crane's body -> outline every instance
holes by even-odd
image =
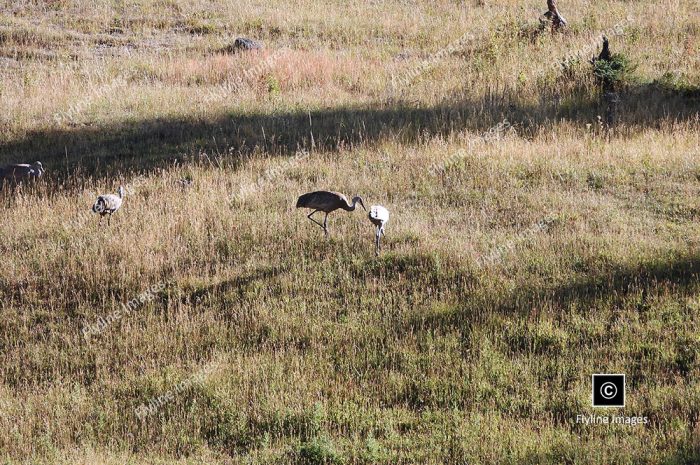
[[[389,212],[384,206],[375,205],[370,207],[368,215],[369,220],[375,225],[376,231],[375,254],[378,255],[381,249],[380,241],[381,237],[384,233],[385,227],[389,220]]]
[[[109,225],[111,221],[111,215],[119,209],[123,203],[124,193],[124,188],[120,186],[117,194],[107,194],[98,196],[96,201],[92,208],[92,212],[100,214],[100,221],[105,215],[109,214],[108,221]]]
[[[42,177],[44,170],[42,163],[38,161],[32,164],[13,164],[0,168],[0,180],[4,180],[18,182],[27,178],[27,180]]]
[[[298,199],[296,204],[296,208],[309,208],[314,210],[306,217],[323,228],[326,236],[328,235],[327,222],[328,214],[336,210],[341,209],[348,211],[354,211],[358,202],[366,211],[361,197],[357,196],[353,198],[352,203],[348,202],[347,197],[341,193],[330,191],[316,191],[301,195]],[[322,225],[311,216],[318,211],[325,212],[325,217]]]

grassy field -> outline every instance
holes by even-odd
[[[301,0],[289,2],[35,0],[0,3],[0,164],[42,160],[47,173],[38,183],[0,191],[0,463],[81,464],[603,464],[697,464],[700,458],[700,20],[698,1],[560,1],[559,8],[570,24],[563,35],[538,30],[546,1],[375,1]],[[294,206],[298,194],[319,189],[337,190],[391,210],[383,254],[375,258],[373,228],[362,211],[332,213],[329,239]],[[612,129],[601,123],[605,111],[589,59],[598,53],[603,32],[633,66],[621,84],[618,120]],[[591,408],[592,373],[626,373],[628,401],[623,409]],[[108,226],[89,211],[97,194],[115,192],[121,184],[128,190],[123,206]],[[641,425],[585,425],[576,416],[593,414],[648,418]],[[262,52],[231,53],[227,49],[239,35],[264,41]]]

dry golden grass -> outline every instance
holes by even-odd
[[[48,172],[39,184],[0,191],[0,459],[8,463],[624,463],[696,463],[700,457],[700,301],[699,218],[698,19],[694,2],[565,2],[559,6],[571,25],[565,35],[533,34],[543,2],[337,2],[333,1],[263,2],[99,2],[67,1],[0,3],[0,163],[41,160]],[[584,48],[628,15],[635,19],[610,45],[639,66],[623,93],[619,123],[611,132],[600,127],[598,97],[586,55],[566,72],[547,61]],[[392,212],[382,256],[373,255],[373,229],[362,212],[331,214],[329,240],[293,206],[299,193],[330,188],[385,206]],[[576,415],[602,412],[590,407],[590,374],[622,371],[628,376],[628,405],[617,414],[648,416],[650,424],[634,427],[577,425]],[[88,211],[97,193],[115,192],[119,184],[128,187],[124,205],[108,227]],[[467,31],[477,36],[461,50],[437,61],[404,88],[391,87]],[[215,363],[215,370],[141,419],[135,411]],[[263,52],[231,54],[222,51],[239,34],[265,40]],[[123,306],[156,286],[159,290],[126,314]]]

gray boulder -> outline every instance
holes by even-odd
[[[261,42],[246,38],[239,37],[235,39],[234,44],[228,47],[230,52],[246,51],[255,50],[259,50],[263,48],[263,46]]]

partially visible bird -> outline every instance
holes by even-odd
[[[181,178],[176,181],[180,186],[183,190],[186,190],[194,185],[194,180],[190,178]]]
[[[376,241],[375,254],[378,255],[381,249],[380,240],[381,236],[385,234],[384,231],[385,227],[389,220],[389,212],[384,206],[374,205],[370,207],[368,215],[369,220],[376,226]]]
[[[122,204],[124,196],[124,189],[121,185],[118,190],[118,194],[106,194],[98,196],[96,201],[92,208],[92,212],[100,214],[100,222],[105,215],[109,214],[108,221],[108,226],[110,223],[112,214],[118,210]]]
[[[42,177],[44,170],[42,163],[38,161],[32,164],[13,164],[0,168],[0,180],[4,180],[18,182],[24,179],[32,179]]]
[[[328,214],[338,209],[342,209],[348,211],[354,211],[358,202],[366,212],[366,209],[360,196],[355,196],[350,204],[345,195],[337,192],[325,191],[317,191],[301,195],[298,199],[295,208],[309,208],[314,210],[306,217],[323,228],[326,236],[328,236],[327,222]],[[318,211],[326,213],[323,224],[321,224],[311,216]]]

